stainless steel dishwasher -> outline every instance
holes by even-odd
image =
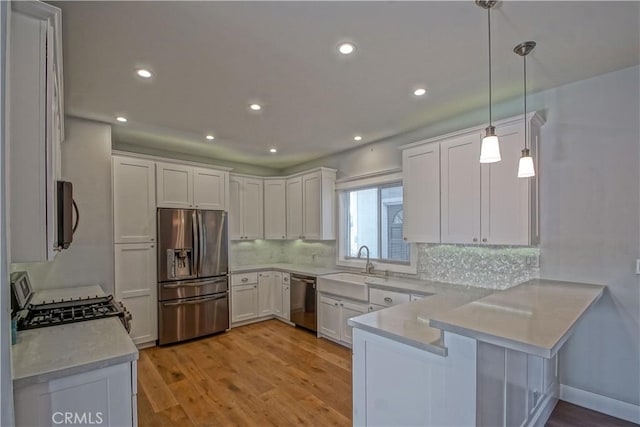
[[[298,326],[314,332],[317,331],[316,301],[316,278],[314,277],[295,274],[291,274],[290,299],[290,321]]]

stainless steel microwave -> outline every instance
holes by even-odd
[[[57,229],[56,246],[58,250],[67,249],[73,241],[73,235],[77,228],[79,223],[79,212],[76,204],[73,198],[73,186],[71,182],[67,181],[57,181]],[[73,218],[75,212],[75,223]]]

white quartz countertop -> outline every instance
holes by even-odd
[[[535,279],[449,310],[441,311],[430,316],[430,325],[436,328],[515,350],[550,358],[554,356],[570,335],[577,321],[603,294],[604,286],[580,283]]]
[[[352,318],[348,323],[352,326],[415,347],[426,350],[446,357],[447,351],[441,342],[441,330],[430,326],[429,321],[432,316],[447,311],[488,295],[493,290],[433,282],[391,278],[386,279],[376,278],[368,282],[370,287],[379,287],[394,290],[402,290],[421,293],[430,293],[434,294],[423,299],[410,302]]]
[[[247,265],[245,266],[234,266],[230,268],[230,273],[245,273],[269,270],[281,271],[313,276],[320,276],[334,273],[342,271],[341,269],[335,267],[331,268],[312,266],[295,264],[279,263],[275,263],[273,264]]]
[[[138,360],[138,351],[118,318],[101,319],[27,330],[18,332],[17,343],[12,348],[12,367],[14,387],[20,387],[122,363]],[[100,296],[105,294],[99,286],[86,286],[78,288],[68,288],[35,292],[31,302],[36,303],[60,298]]]

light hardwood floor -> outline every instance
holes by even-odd
[[[323,339],[317,339],[313,334],[284,324],[275,319],[234,329],[226,333],[168,347],[155,347],[140,351],[138,367],[138,417],[140,426],[302,426],[351,425],[351,351]],[[585,426],[629,426],[633,424],[560,401],[549,420],[546,427]]]
[[[227,333],[168,347],[158,347],[142,350],[138,366],[138,414],[140,426],[177,425],[239,426],[298,425],[351,425],[351,359],[350,350],[275,320],[234,328]]]

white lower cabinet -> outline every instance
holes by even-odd
[[[369,309],[367,305],[331,297],[327,296],[321,294],[318,309],[318,333],[320,335],[351,346],[352,340],[352,329],[348,324],[348,320],[352,317],[367,313]]]
[[[262,272],[258,274],[258,317],[267,316],[273,314],[273,285],[275,272]]]
[[[116,299],[120,301],[132,315],[130,335],[135,344],[141,344],[153,342],[158,338],[157,327],[157,291],[156,268],[156,249],[154,243],[124,243],[126,244],[114,244],[115,288]]]
[[[231,322],[239,322],[253,319],[258,317],[258,284],[256,283],[250,284],[232,286],[231,291]]]
[[[285,272],[271,271],[264,271],[257,273],[232,274],[231,279],[231,323],[244,324],[248,321],[259,321],[274,317],[285,320],[289,320],[290,314],[290,274]]]
[[[290,273],[283,273],[282,284],[282,290],[283,312],[283,319],[290,320]]]
[[[115,426],[137,426],[137,410],[135,406],[137,389],[136,385],[136,362],[133,361],[64,377],[41,383],[15,388],[15,417],[16,425],[27,426],[39,426],[63,424]]]

